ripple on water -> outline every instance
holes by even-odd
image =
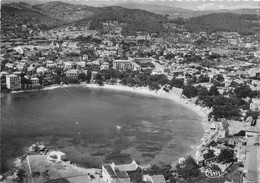
[[[121,163],[124,159],[128,160],[132,158],[144,163],[159,162],[168,162],[180,155],[190,150],[190,145],[200,140],[203,130],[200,124],[200,117],[188,109],[178,106],[170,101],[156,98],[130,94],[126,92],[122,93],[118,91],[92,90],[85,88],[68,88],[68,92],[62,92],[62,89],[56,89],[49,91],[9,94],[2,98],[2,127],[2,154],[5,159],[1,159],[1,164],[4,165],[4,170],[8,169],[7,161],[20,155],[23,153],[24,147],[28,148],[31,144],[40,140],[49,145],[59,149],[65,152],[71,157],[74,162],[79,162],[83,160],[89,163],[89,159],[94,158],[97,165],[109,160],[117,160]],[[116,128],[116,126],[121,126],[120,132]]]

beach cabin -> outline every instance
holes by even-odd
[[[64,153],[60,151],[52,151],[48,153],[47,160],[58,163],[59,162],[64,161],[66,160],[66,156],[65,153]]]

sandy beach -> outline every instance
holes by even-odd
[[[132,92],[140,94],[148,95],[161,98],[167,99],[179,104],[180,104],[194,111],[195,112],[204,119],[207,118],[209,110],[199,106],[192,103],[187,99],[181,98],[170,94],[161,89],[157,91],[153,91],[146,87],[131,87],[120,85],[107,85],[101,86],[94,84],[88,84],[84,85],[81,85],[88,88],[99,88],[116,90],[130,92]],[[205,124],[203,124],[203,129],[205,126]]]

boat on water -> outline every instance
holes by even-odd
[[[120,126],[116,126],[117,130],[119,130],[123,127]]]

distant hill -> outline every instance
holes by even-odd
[[[257,16],[257,15],[244,14],[224,13],[212,13],[214,14],[209,14],[191,18],[186,21],[185,26],[189,31],[194,32],[198,32],[203,31],[211,33],[213,32],[220,31],[234,31],[243,34],[253,34],[258,32],[259,31],[259,22]]]
[[[164,23],[168,22],[169,19],[181,16],[192,17],[180,22],[190,31],[193,32],[207,31],[205,32],[224,31],[235,31],[244,34],[249,34],[254,33],[259,30],[259,24],[255,23],[258,21],[255,9],[227,10],[218,10],[217,13],[211,13],[212,11],[201,11],[201,12],[177,8],[158,5],[148,5],[140,3],[122,3],[121,6],[93,7],[85,5],[74,5],[58,1],[53,1],[42,4],[32,5],[25,3],[20,3],[2,4],[1,9],[1,24],[2,28],[19,26],[23,24],[28,24],[32,26],[39,25],[40,28],[49,28],[54,26],[71,25],[82,26],[89,25],[94,29],[101,28],[101,22],[109,21],[117,21],[120,23],[124,23],[124,32],[146,31],[147,32],[164,32]],[[120,7],[122,6],[125,6],[129,8]],[[170,16],[165,16],[166,14]]]
[[[117,6],[105,7],[94,7],[82,5],[74,5],[67,3],[56,1],[46,3],[37,5],[31,5],[24,3],[20,3],[2,4],[2,20],[4,20],[3,25],[8,25],[15,23],[26,22],[32,24],[42,24],[48,26],[57,26],[70,23],[78,25],[82,25],[90,23],[93,28],[100,28],[100,22],[109,21],[107,20],[117,21],[121,23],[126,23],[126,29],[130,31],[137,31],[158,32],[162,31],[163,27],[163,22],[167,20],[165,16],[138,9],[128,9],[121,7]]]
[[[195,17],[199,16],[204,15],[215,13],[227,13],[242,14],[248,14],[257,15],[257,9],[241,9],[229,10],[225,9],[222,9],[218,10],[213,10],[197,11],[193,11],[190,15],[190,17]]]
[[[123,3],[115,4],[115,5],[130,9],[140,9],[148,11],[155,13],[164,15],[168,15],[172,18],[180,17],[184,18],[188,18],[195,17],[208,14],[217,13],[226,13],[245,14],[257,14],[257,8],[253,9],[239,9],[231,10],[225,9],[215,10],[195,11],[188,9],[181,8],[177,7],[161,5],[156,4],[144,3],[132,3],[127,2]]]
[[[88,22],[89,21],[91,22],[91,26],[93,29],[97,29],[101,26],[100,22],[113,21],[117,21],[120,23],[125,23],[126,25],[124,30],[127,30],[127,32],[143,31],[150,32],[161,32],[163,29],[163,24],[167,21],[166,17],[161,15],[152,13],[147,11],[136,9],[127,9],[122,7],[116,6],[112,6],[114,7],[106,7],[100,8],[100,12],[88,18],[77,21],[76,25],[84,24],[84,22]]]
[[[57,19],[62,20],[65,22],[71,22],[79,20],[85,18],[89,17],[99,12],[98,8],[87,6],[73,5],[71,4],[58,1],[52,1],[54,2],[43,3],[45,4],[34,5],[33,8],[37,11],[53,18]]]
[[[120,3],[115,5],[130,9],[139,9],[144,10],[155,13],[165,15],[169,15],[172,17],[190,17],[193,13],[194,11],[192,10],[175,7],[170,6],[160,5],[144,3],[131,3],[128,2],[124,3]]]
[[[1,24],[2,28],[18,25],[26,24],[37,25],[41,25],[50,26],[65,23],[61,20],[53,18],[34,9],[31,5],[24,3],[13,3],[15,4],[2,5],[1,8]]]

